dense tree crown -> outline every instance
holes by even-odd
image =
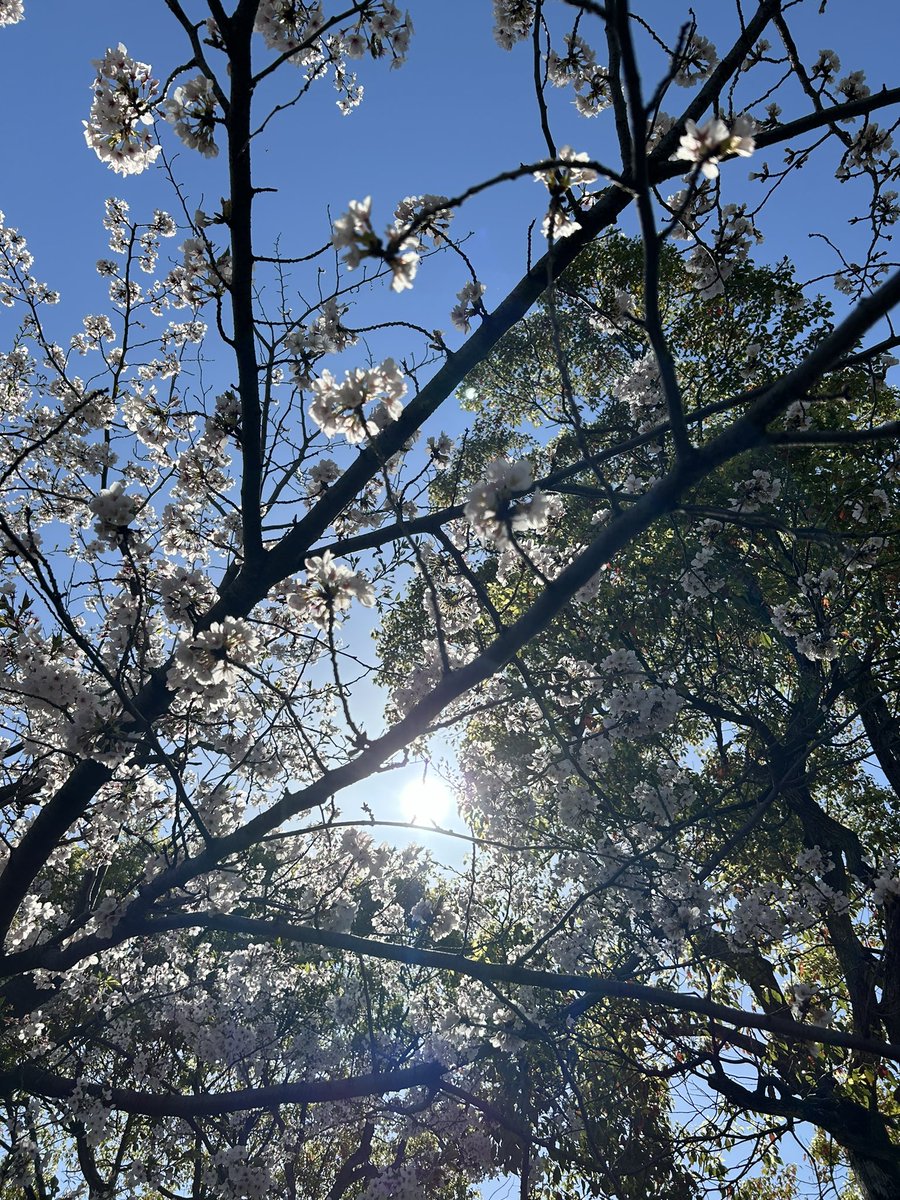
[[[275,136],[295,147],[307,97],[328,79],[348,120],[363,99],[359,63],[398,67],[416,50],[412,16],[387,0],[163,0],[145,19],[169,22],[171,61],[148,65],[117,44],[100,56],[84,124],[85,168],[116,173],[97,270],[109,295],[102,312],[79,313],[1,217],[0,648],[4,710],[0,791],[0,1182],[1,1200],[356,1200],[475,1197],[483,1181],[510,1174],[521,1197],[895,1200],[900,1194],[900,659],[897,652],[900,468],[892,315],[900,290],[889,256],[900,164],[892,139],[900,90],[797,36],[830,13],[815,0],[716,5],[716,40],[696,15],[614,0],[494,0],[495,35],[535,90],[534,156],[445,195],[400,196],[393,215],[350,195],[325,247],[261,233],[255,151]],[[847,221],[845,247],[828,234],[815,280],[757,248],[797,170],[818,162]],[[522,279],[498,302],[465,235],[465,203],[485,191],[520,186],[537,196]],[[430,852],[401,838],[374,804],[346,804],[345,791],[413,764],[446,778],[461,817]],[[443,332],[397,316],[398,292],[443,287],[442,261],[460,276]],[[176,147],[224,163],[228,190],[217,206],[178,181]],[[170,207],[142,212],[128,190],[148,170],[171,189]],[[0,0],[0,27],[41,19],[39,4]],[[580,141],[558,145],[554,129],[575,115]]]

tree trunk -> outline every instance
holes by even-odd
[[[848,1156],[855,1177],[865,1200],[898,1200],[900,1196],[900,1147],[892,1146],[892,1155],[884,1157],[870,1157],[856,1151],[850,1151]]]
[[[858,1104],[840,1101],[834,1110],[834,1116],[824,1125],[840,1145],[846,1150],[850,1164],[865,1200],[900,1200],[900,1146],[890,1139],[883,1116],[876,1111],[867,1110]]]

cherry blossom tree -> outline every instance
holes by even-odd
[[[58,298],[17,229],[0,221],[0,299],[4,306],[0,613],[5,697],[0,878],[4,1195],[90,1197],[466,1197],[489,1175],[515,1173],[523,1196],[798,1196],[795,1167],[778,1164],[782,1141],[809,1138],[817,1192],[886,1200],[900,1193],[897,1092],[900,1051],[896,589],[897,398],[888,377],[900,280],[888,257],[900,164],[891,139],[900,90],[842,70],[834,50],[804,59],[794,21],[814,4],[771,0],[728,12],[732,42],[716,47],[690,11],[671,43],[627,0],[494,0],[495,39],[522,61],[536,93],[535,157],[444,195],[401,196],[387,224],[370,197],[348,199],[325,245],[262,244],[256,147],[276,129],[297,129],[308,94],[329,78],[348,118],[363,99],[355,61],[400,67],[414,49],[412,17],[388,0],[325,4],[297,0],[165,1],[157,7],[173,32],[172,61],[150,67],[119,44],[100,57],[83,132],[93,167],[123,176],[103,215],[108,304],[60,342]],[[436,736],[457,738],[453,773],[469,857],[452,871],[387,834],[377,810],[341,809],[347,789],[433,755]],[[750,255],[797,170],[821,159],[849,213],[846,248],[829,237],[821,276],[804,284],[788,264],[755,264]],[[497,306],[459,227],[469,199],[520,184],[540,196],[523,277]],[[445,262],[465,281],[445,299],[452,334],[394,318],[395,293],[429,288]],[[177,180],[175,145],[227,166],[227,193],[213,212]],[[136,211],[127,178],[153,170],[171,185],[171,210]],[[585,119],[579,146],[556,144],[557,91]],[[0,26],[37,18],[20,1],[0,0]],[[375,619],[379,662],[365,641]]]

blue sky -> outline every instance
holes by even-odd
[[[336,217],[350,199],[372,194],[376,224],[386,223],[397,200],[408,194],[458,191],[485,176],[543,155],[530,79],[530,47],[523,43],[507,54],[493,43],[490,0],[409,0],[416,29],[407,66],[393,73],[382,63],[362,63],[367,98],[349,118],[338,114],[330,82],[321,82],[297,108],[271,125],[272,137],[256,149],[258,183],[280,189],[258,201],[261,236],[281,234],[285,248],[307,250],[329,236],[328,207]],[[27,0],[25,23],[0,31],[0,61],[7,99],[0,116],[6,167],[0,185],[0,206],[28,237],[43,271],[75,307],[62,310],[77,324],[84,292],[103,295],[91,269],[103,246],[100,219],[104,197],[113,193],[129,199],[136,214],[172,201],[166,182],[155,172],[122,180],[100,164],[84,144],[80,127],[90,105],[91,60],[119,41],[163,76],[186,57],[183,34],[162,4],[141,0]],[[524,264],[528,223],[543,213],[542,188],[529,179],[499,188],[462,209],[455,228],[474,231],[467,246],[487,287],[486,304],[494,305],[517,279]],[[885,34],[893,0],[832,0],[824,18],[817,18],[818,0],[792,12],[802,53],[809,57],[825,45],[839,50],[845,71],[866,65],[872,88],[895,77],[895,40]],[[823,260],[821,246],[806,244],[811,218],[832,234],[842,231],[842,213],[831,207],[814,212],[828,175],[808,168],[793,183],[768,223],[768,240],[761,253],[774,259],[789,251],[809,276]],[[438,268],[426,263],[414,292],[377,300],[392,316],[450,327],[447,312],[464,277],[460,263],[438,287]],[[612,157],[612,123],[608,114],[590,122],[578,117],[564,93],[551,94],[556,142],[570,142],[602,159]],[[213,205],[222,191],[222,161],[211,164],[185,149],[165,130],[166,149],[177,154],[176,173],[188,182],[191,203]],[[732,5],[723,0],[702,0],[694,5],[701,30],[723,49],[733,28]],[[671,39],[686,14],[687,4],[655,0],[636,7]],[[728,165],[728,198],[740,199],[752,160]],[[665,106],[672,111],[689,93],[674,88]],[[659,60],[649,59],[647,83]]]

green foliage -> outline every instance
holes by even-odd
[[[858,945],[880,946],[879,919],[866,896],[873,863],[894,855],[900,833],[892,791],[863,762],[870,750],[859,727],[857,683],[861,662],[873,664],[886,697],[897,692],[897,659],[890,653],[900,564],[885,519],[898,491],[882,445],[873,441],[845,451],[762,445],[707,478],[668,519],[659,522],[599,572],[585,601],[574,603],[504,671],[511,703],[470,715],[461,728],[460,753],[520,817],[502,827],[545,849],[532,854],[535,877],[553,877],[558,860],[578,862],[609,838],[625,843],[646,820],[646,791],[661,787],[660,761],[690,777],[688,803],[661,827],[683,878],[698,878],[725,898],[718,919],[727,933],[693,930],[675,982],[694,981],[722,1003],[743,1004],[749,994],[769,1013],[788,1014],[794,983],[809,982],[840,1024],[859,1018],[858,984],[849,965]],[[548,527],[498,554],[488,545],[463,580],[453,568],[418,578],[379,635],[389,685],[413,668],[435,627],[432,613],[475,591],[490,602],[450,638],[454,646],[479,647],[525,612],[573,548],[591,541],[610,513],[622,509],[670,464],[659,426],[666,412],[635,406],[631,378],[650,350],[641,322],[640,245],[611,234],[582,255],[557,288],[466,380],[459,393],[476,426],[431,492],[433,508],[462,503],[494,458],[529,456],[537,483],[557,499]],[[666,1084],[645,1067],[651,1048],[630,1045],[636,1031],[622,1007],[604,1016],[602,1036],[562,1038],[565,1067],[547,1062],[527,1076],[555,1080],[547,1092],[523,1094],[516,1077],[498,1081],[508,1104],[536,1129],[563,1085],[581,1100],[585,1133],[544,1145],[544,1195],[691,1196],[698,1179],[723,1179],[723,1194],[738,1200],[789,1200],[798,1194],[794,1170],[778,1166],[777,1142],[763,1141],[762,1173],[733,1184],[714,1147],[721,1138],[710,1126],[706,1149],[695,1151]],[[662,312],[692,438],[709,440],[771,379],[788,371],[830,328],[830,305],[805,299],[788,266],[739,265],[722,297],[699,298],[678,254],[666,244],[661,266]],[[592,670],[621,647],[633,652],[649,682],[676,689],[684,706],[663,739],[615,742],[607,768],[562,785],[591,790],[593,799],[575,825],[561,818],[557,792],[582,747],[605,728],[606,714],[591,702],[566,700],[559,664],[572,659]],[[799,1111],[827,1076],[834,1096],[895,1119],[895,1071],[800,1047],[776,1054],[768,1066]],[[777,431],[810,425],[852,431],[892,418],[898,399],[875,364],[841,368],[800,401]],[[628,962],[653,975],[655,934],[609,898],[590,917],[594,969],[609,975]],[[760,893],[789,906],[792,887],[827,888],[846,897],[807,925],[757,938],[727,932],[731,913]],[[545,904],[573,936],[589,905],[549,890]],[[506,925],[498,909],[492,942],[502,957],[529,943],[528,931]],[[706,1043],[699,1030],[669,1023],[685,1062]],[[777,484],[778,503],[742,501],[755,474]],[[662,1174],[632,1173],[628,1157],[631,1137]],[[475,805],[470,814],[473,832],[490,839],[497,823]],[[797,864],[821,851],[819,884],[802,881]],[[667,879],[647,869],[641,905]],[[518,1062],[535,1064],[531,1043]]]

